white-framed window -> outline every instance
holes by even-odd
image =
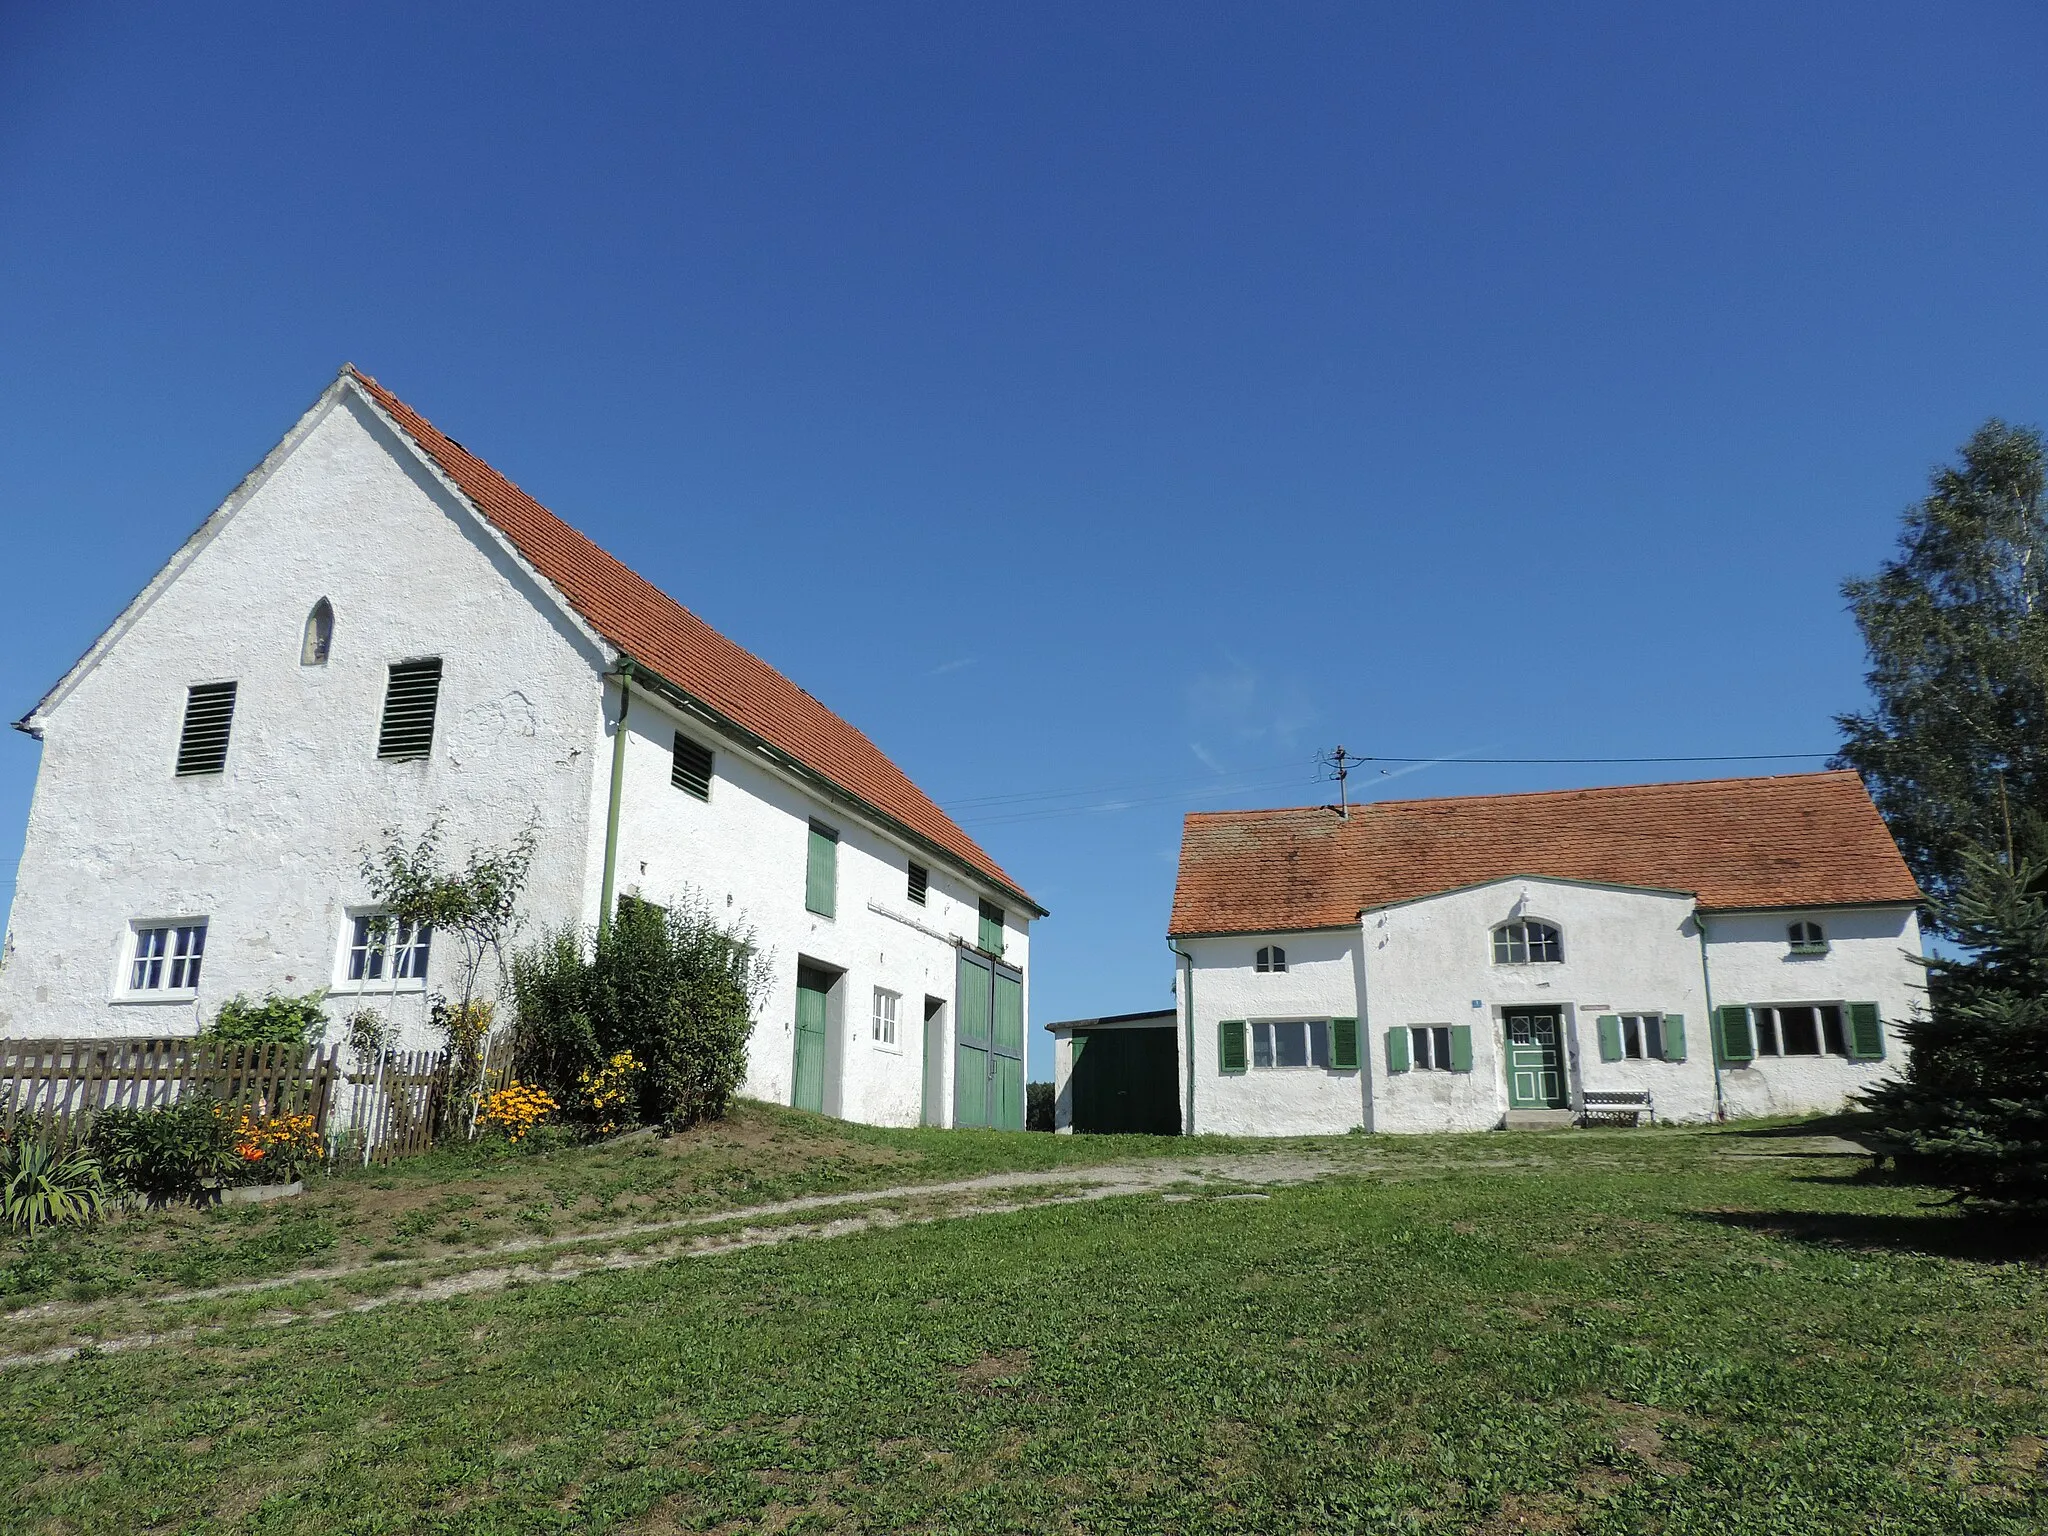
[[[129,953],[124,967],[123,990],[129,996],[151,999],[189,997],[195,993],[200,979],[208,926],[204,918],[159,921],[146,919],[132,924]]]
[[[1524,919],[1501,924],[1493,929],[1493,958],[1495,964],[1562,963],[1561,933],[1555,926],[1540,921]]]
[[[1255,971],[1259,973],[1284,973],[1288,969],[1285,949],[1279,946],[1265,946],[1258,949],[1255,956]]]
[[[1256,1070],[1329,1067],[1329,1021],[1311,1020],[1256,1021],[1251,1023],[1251,1066]]]
[[[1411,1063],[1414,1070],[1452,1071],[1452,1026],[1446,1025],[1409,1026],[1411,1041]]]
[[[1826,954],[1829,947],[1822,925],[1811,921],[1796,921],[1788,925],[1788,942],[1792,954],[1809,955]]]
[[[891,1047],[898,1043],[898,1017],[900,994],[877,986],[873,994],[874,1000],[871,1027],[871,1037],[875,1043]]]
[[[357,990],[418,990],[425,986],[432,941],[432,925],[398,920],[383,912],[352,913],[347,920],[338,987]]]
[[[1843,1009],[1837,1005],[1775,1005],[1750,1008],[1757,1057],[1824,1056],[1849,1056],[1849,1048],[1843,1025]]]
[[[1623,1059],[1662,1060],[1664,1055],[1662,1016],[1657,1014],[1624,1014],[1619,1016]]]

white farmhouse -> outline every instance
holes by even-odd
[[[539,838],[525,909],[534,926],[593,922],[621,896],[667,904],[689,893],[750,924],[773,959],[772,991],[752,1036],[746,1093],[877,1124],[1022,1125],[1028,924],[1044,911],[857,729],[615,560],[367,377],[348,367],[20,725],[44,746],[0,978],[0,1035],[52,1037],[189,1034],[231,993],[330,988],[338,1004],[366,995],[421,1039],[427,996],[448,974],[430,934],[403,934],[390,957],[366,944],[360,854],[391,829],[410,840],[439,818],[449,850],[503,845],[530,824]]]
[[[1144,1056],[1179,1070],[1144,1091],[1180,1094],[1183,1124],[1195,1131],[1247,1135],[1475,1130],[1621,1111],[1681,1121],[1836,1109],[1899,1063],[1898,1021],[1911,1017],[1924,992],[1916,885],[1856,774],[1830,773],[1377,804],[1188,816],[1169,933],[1177,953],[1175,1050]],[[1098,1050],[1088,1028],[1055,1029],[1058,1123],[1109,1097],[1090,1075],[1139,1058],[1130,1049]]]

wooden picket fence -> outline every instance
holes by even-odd
[[[0,1132],[70,1135],[83,1131],[91,1115],[108,1108],[156,1109],[200,1093],[266,1115],[311,1113],[334,1157],[381,1163],[427,1151],[440,1138],[473,1136],[482,1099],[511,1080],[512,1054],[507,1036],[487,1040],[482,1066],[474,1081],[453,1082],[447,1057],[439,1051],[387,1052],[370,1061],[344,1063],[339,1048],[306,1048],[277,1044],[232,1044],[192,1039],[0,1039]]]

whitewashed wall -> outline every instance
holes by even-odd
[[[1840,1110],[1850,1096],[1899,1071],[1905,1053],[1896,1026],[1925,1008],[1925,971],[1915,960],[1924,952],[1916,912],[1896,907],[1707,915],[1712,983],[1715,1004],[1777,1005],[1869,1001],[1878,1003],[1885,1033],[1886,1057],[1878,1062],[1849,1061],[1839,1057],[1760,1058],[1749,1067],[1724,1067],[1723,1090],[1730,1115],[1767,1115]],[[1793,956],[1787,938],[1788,924],[1802,919],[1820,924],[1831,947],[1823,956]]]
[[[1686,895],[1527,877],[1509,879],[1364,914],[1358,933],[1284,933],[1181,941],[1193,958],[1195,1129],[1203,1132],[1278,1135],[1329,1133],[1361,1125],[1387,1133],[1480,1130],[1498,1126],[1508,1106],[1502,1018],[1517,1005],[1560,1008],[1572,1104],[1588,1092],[1648,1091],[1660,1120],[1707,1121],[1723,1102],[1730,1117],[1828,1111],[1902,1064],[1896,1029],[1925,999],[1918,918],[1907,908],[1707,915],[1704,968],[1694,899]],[[1749,1068],[1721,1067],[1718,1098],[1708,988],[1715,1004],[1878,1003],[1886,1024],[1887,1059],[1876,1064],[1826,1057],[1761,1058]],[[1216,1029],[1223,1019],[1359,1016],[1364,1062],[1361,1074],[1298,1070],[1221,1074]],[[1683,1015],[1688,1050],[1685,1061],[1600,1060],[1596,1020],[1601,1013]],[[1472,1071],[1386,1070],[1388,1029],[1461,1023],[1472,1027]],[[1561,929],[1562,963],[1495,965],[1490,942],[1494,926],[1518,916],[1545,921]],[[1832,946],[1825,957],[1794,957],[1787,926],[1801,917],[1822,923]],[[1255,951],[1270,942],[1286,947],[1291,969],[1281,976],[1255,972]],[[1185,1020],[1185,985],[1176,975]]]
[[[1224,1075],[1220,1069],[1218,1026],[1222,1020],[1291,1020],[1358,1016],[1357,933],[1345,930],[1183,940],[1180,947],[1192,957],[1195,1017],[1193,1130],[1200,1133],[1243,1135],[1340,1134],[1364,1123],[1362,1071],[1315,1068],[1248,1069],[1244,1074]],[[1275,943],[1285,948],[1289,968],[1283,973],[1257,973],[1253,964],[1257,949]],[[1176,988],[1185,1020],[1186,966],[1176,972]]]
[[[1515,1005],[1558,1005],[1563,1011],[1567,1074],[1576,1097],[1585,1090],[1649,1089],[1660,1118],[1706,1118],[1714,1109],[1701,965],[1690,896],[1518,877],[1364,915],[1365,993],[1373,1054],[1372,1127],[1390,1132],[1493,1128],[1508,1108],[1500,1019]],[[1687,1062],[1600,1062],[1594,1019],[1605,1012],[1679,1013],[1687,1019]],[[1473,1067],[1469,1074],[1414,1070],[1390,1075],[1384,1067],[1387,1028],[1437,1024],[1472,1025]],[[1518,916],[1545,921],[1561,929],[1563,963],[1495,965],[1492,956],[1493,927]]]
[[[719,914],[744,918],[772,959],[773,981],[751,1040],[747,1094],[787,1104],[792,1088],[796,978],[800,960],[844,973],[834,989],[825,1104],[828,1112],[870,1124],[911,1125],[919,1123],[924,1067],[924,1007],[927,996],[943,1002],[932,1026],[941,1033],[939,1091],[943,1123],[951,1124],[956,944],[977,942],[982,896],[1006,910],[1005,959],[1024,972],[1029,1018],[1028,920],[1012,898],[978,887],[928,854],[913,851],[862,822],[850,809],[814,796],[781,771],[636,688],[630,710],[616,874],[617,890],[666,905],[694,890]],[[804,909],[809,823],[814,816],[840,833],[836,916],[824,918]],[[671,786],[673,743],[678,728],[716,753],[709,802]],[[876,986],[900,994],[897,1046],[874,1042],[870,1026]],[[930,871],[927,903],[917,907],[907,897],[907,866],[914,859]],[[594,884],[588,919],[596,913]]]
[[[16,1035],[188,1033],[235,991],[306,991],[336,982],[347,903],[364,898],[358,853],[392,827],[413,838],[438,814],[455,857],[476,843],[503,844],[531,819],[541,835],[528,904],[559,919],[583,910],[593,750],[600,728],[596,652],[571,624],[554,619],[534,583],[422,468],[348,389],[308,422],[300,439],[48,718],[11,926],[11,957],[0,973],[0,1032]],[[123,1002],[119,982],[131,918],[207,918],[208,943],[197,1003]],[[375,754],[388,663],[431,654],[445,660],[433,753],[425,762],[381,762]],[[225,775],[179,780],[172,775],[189,683],[233,679],[239,686]],[[299,665],[304,622],[323,595],[336,611],[331,658],[323,668]],[[416,992],[385,1004],[417,1037],[423,1007]],[[449,954],[436,952],[430,982],[447,985]]]

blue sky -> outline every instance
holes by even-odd
[[[1987,416],[2044,421],[2048,15],[2035,6],[613,6],[55,7],[0,0],[0,708],[18,718],[348,359],[368,370],[551,506],[867,730],[1054,911],[1034,939],[1034,1021],[1166,1005],[1165,919],[1183,810],[1327,800],[1312,759],[1334,745],[1391,756],[1591,757],[1827,751],[1862,696],[1860,647],[1837,588],[1884,557],[1927,472]],[[1352,780],[1367,799],[1711,775],[1716,766],[1462,764]],[[37,762],[33,741],[0,739],[0,903],[8,898]]]

